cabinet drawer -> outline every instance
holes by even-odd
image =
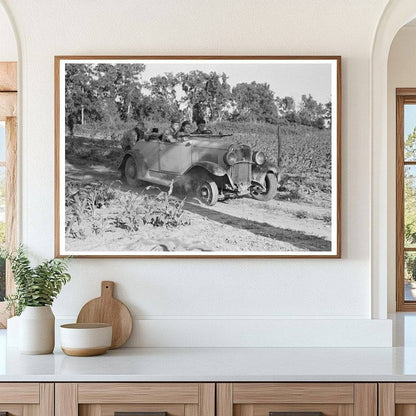
[[[171,383],[167,384],[155,383],[113,383],[109,384],[91,383],[82,383],[78,385],[78,403],[172,403],[195,404],[199,403],[199,384],[195,383]]]
[[[31,415],[53,416],[54,408],[54,385],[50,383],[0,383],[0,414],[6,414],[9,416],[24,416]]]
[[[140,413],[140,416],[215,416],[215,384],[211,383],[75,383],[58,383],[55,387],[56,416],[112,416],[123,413]]]
[[[373,383],[250,383],[219,383],[217,387],[217,416],[359,416],[377,416],[377,385]]]
[[[38,404],[40,400],[39,383],[0,383],[0,403],[13,403]]]

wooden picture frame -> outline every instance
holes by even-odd
[[[55,56],[55,256],[135,258],[341,258],[341,56]],[[169,128],[169,119],[180,117],[182,121],[198,121],[198,129],[189,133],[179,133],[174,122]],[[84,201],[100,192],[118,195],[112,199],[122,200],[116,215],[111,202]],[[130,185],[128,189],[120,185],[116,176],[116,155],[121,171]],[[138,215],[132,215],[126,207],[134,198]],[[83,220],[78,214],[89,204],[93,206]],[[179,178],[187,178],[176,193]],[[131,184],[144,183],[133,191]],[[142,214],[141,206],[152,207]],[[130,231],[129,238],[122,233],[122,229]]]

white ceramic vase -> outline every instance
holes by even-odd
[[[52,353],[54,349],[55,337],[54,328],[55,330],[55,318],[50,306],[26,306],[21,315],[19,321],[19,351],[23,354],[47,354]]]
[[[19,316],[15,316],[7,319],[7,346],[10,347],[18,347],[19,343],[19,322],[20,318]]]

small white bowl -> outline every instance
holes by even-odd
[[[112,335],[112,327],[110,324],[102,323],[75,323],[69,324],[61,325],[60,330],[61,348],[65,354],[73,356],[91,356],[103,354],[111,347]]]

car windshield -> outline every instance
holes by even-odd
[[[215,134],[211,133],[209,134],[203,133],[193,133],[186,137],[207,138],[212,138],[219,139],[217,138],[229,137],[233,135],[231,134],[227,134],[219,133]]]

